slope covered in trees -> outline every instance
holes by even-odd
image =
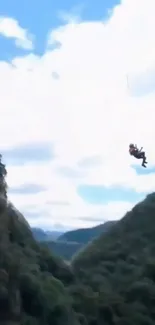
[[[96,237],[97,237],[101,234],[108,231],[112,225],[116,223],[115,221],[108,221],[110,222],[106,222],[95,227],[78,229],[77,230],[69,231],[61,235],[58,239],[58,241],[76,242],[82,244],[86,244],[90,241],[91,241]]]
[[[22,221],[17,218],[16,212],[9,211],[9,206],[4,212],[0,214],[0,284],[0,319],[3,320],[4,324],[15,321],[15,324],[27,324],[31,325],[46,324],[78,324],[72,308],[70,298],[65,287],[74,280],[71,270],[66,266],[64,262],[54,255],[51,255],[47,248],[36,243],[29,228]]]
[[[99,238],[93,241],[86,250],[81,252],[73,261],[73,268],[76,275],[79,279],[80,285],[82,284],[82,289],[79,289],[78,294],[80,298],[78,306],[79,309],[83,308],[83,312],[87,320],[88,324],[103,324],[110,325],[114,324],[121,325],[151,325],[155,324],[155,235],[155,193],[148,195],[146,199],[138,204],[120,221],[106,233]]]

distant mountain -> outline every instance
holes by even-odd
[[[61,231],[45,231],[45,232],[47,236],[47,240],[56,240],[65,232]]]
[[[75,253],[80,250],[83,246],[84,245],[79,243],[73,242],[66,242],[50,241],[46,241],[46,243],[50,250],[55,254],[59,256],[65,260],[70,260]]]
[[[42,229],[38,228],[31,228],[32,230],[32,234],[33,232],[34,238],[38,241],[45,241],[47,239],[47,235],[46,234]]]
[[[86,244],[90,241],[97,237],[101,234],[108,231],[117,221],[109,221],[91,228],[84,228],[71,231],[69,231],[61,235],[58,239],[58,241],[63,242],[74,242],[82,244]]]
[[[36,240],[41,242],[42,241],[52,240],[56,240],[59,236],[63,234],[63,232],[57,231],[45,231],[40,228],[37,228],[33,227],[31,228],[33,233],[34,237]]]
[[[95,227],[83,229],[79,229],[67,232],[58,237],[57,240],[51,239],[53,240],[46,239],[46,242],[51,251],[66,260],[71,260],[71,258],[89,242],[90,242],[101,234],[108,231],[116,222],[117,221],[110,221],[103,224],[99,225]]]

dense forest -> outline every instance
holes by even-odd
[[[81,294],[80,306],[84,308],[83,313],[89,324],[95,324],[140,325],[155,324],[155,239],[155,192],[146,197],[146,199],[138,204],[129,212],[115,225],[110,229],[108,233],[102,234],[100,238],[93,241],[85,251],[81,252],[78,256],[73,259],[72,264],[74,272],[86,294]],[[89,312],[85,307],[87,302],[86,296],[89,301]]]
[[[0,320],[2,325],[128,325],[155,325],[155,319],[155,205],[155,193],[148,195],[145,200],[139,203],[118,222],[87,245],[87,247],[74,256],[69,266],[63,260],[50,251],[45,243],[38,243],[34,238],[30,227],[22,215],[7,199],[7,186],[5,181],[6,171],[4,164],[0,161]]]

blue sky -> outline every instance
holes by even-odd
[[[100,20],[106,19],[109,10],[111,10],[119,1],[108,0],[104,1],[99,0],[95,1],[91,0],[81,1],[73,1],[69,0],[65,1],[60,0],[56,1],[45,0],[37,1],[36,0],[32,1],[28,0],[24,4],[18,0],[14,0],[12,3],[8,0],[4,1],[0,5],[0,15],[12,17],[18,20],[19,24],[20,24],[25,28],[29,29],[34,36],[35,34],[35,53],[42,54],[46,46],[46,42],[47,34],[51,28],[54,28],[60,25],[60,21],[62,23],[63,14],[68,13],[75,15],[80,15],[83,20]],[[13,55],[17,54],[22,55],[23,51],[18,49],[18,51],[14,48],[13,43],[1,38],[0,43],[1,49],[0,58],[9,60]]]
[[[154,37],[153,31],[155,3],[151,0],[145,4],[137,0],[114,1],[110,0],[59,1],[27,1],[23,3],[18,0],[5,0],[0,5],[0,70],[1,86],[0,90],[1,114],[0,129],[1,151],[8,169],[7,181],[9,186],[9,195],[11,200],[33,226],[55,229],[59,226],[67,229],[91,226],[106,220],[121,218],[133,205],[155,189],[155,162],[153,148],[155,118],[154,109],[155,94]],[[141,163],[128,155],[128,144],[133,141],[146,150],[149,164],[147,169],[142,168]],[[55,42],[52,48],[48,47],[53,39]],[[61,45],[56,49],[56,42]]]
[[[44,143],[38,142],[30,142],[23,145],[21,145],[7,149],[2,150],[1,153],[5,158],[5,163],[10,165],[18,165],[18,166],[35,162],[40,162],[49,161],[49,160],[54,158],[55,155],[51,143],[42,142]]]
[[[78,188],[78,194],[84,199],[88,202],[94,204],[106,204],[109,202],[109,198],[113,201],[119,201],[120,199],[123,201],[131,200],[129,201],[131,202],[139,201],[143,199],[144,199],[145,196],[144,195],[140,193],[136,193],[135,191],[128,189],[123,189],[118,187],[108,188],[107,188],[103,186],[90,186],[84,185]]]

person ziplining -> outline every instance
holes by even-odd
[[[131,144],[129,146],[129,154],[133,156],[137,159],[142,159],[142,166],[146,168],[147,161],[146,160],[145,152],[141,150],[144,148],[142,146],[140,150],[139,148],[138,150],[137,145]]]

